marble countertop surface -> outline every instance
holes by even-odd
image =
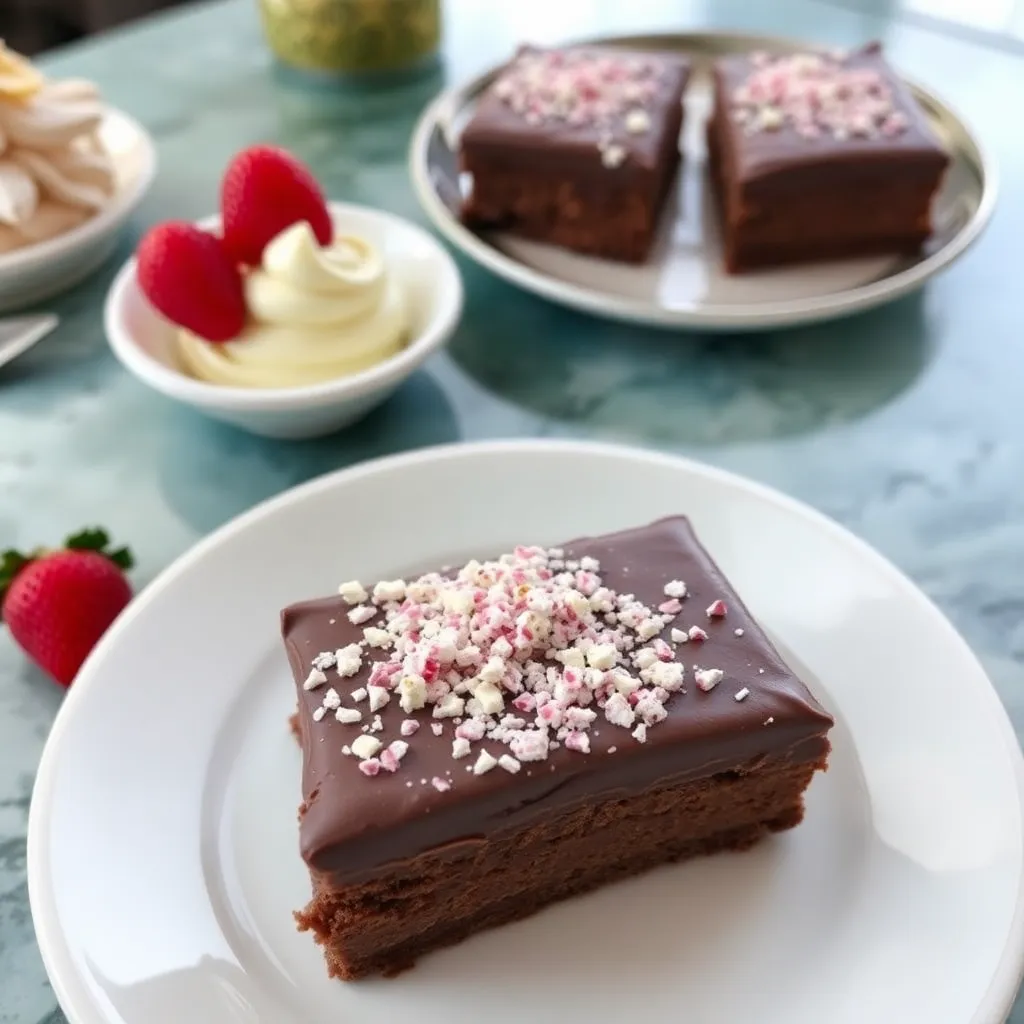
[[[922,294],[864,316],[829,325],[746,337],[657,333],[586,318],[522,294],[464,261],[467,315],[449,351],[428,363],[391,401],[347,433],[310,443],[267,442],[210,422],[147,391],[121,370],[105,346],[99,310],[114,265],[54,304],[63,325],[25,358],[0,371],[0,543],[24,547],[55,540],[85,523],[101,523],[136,549],[141,586],[199,538],[255,502],[319,473],[396,450],[455,440],[518,436],[587,436],[679,451],[767,482],[833,516],[885,553],[936,601],[981,656],[1021,735],[1024,730],[1024,355],[1019,257],[1024,215],[1024,146],[1013,104],[1024,88],[1024,52],[944,21],[907,16],[907,5],[871,0],[830,4],[819,0],[559,0],[538,26],[527,5],[488,0],[449,0],[445,70],[398,88],[354,94],[295,88],[274,74],[249,1],[235,1],[185,10],[59,53],[47,61],[49,71],[97,79],[110,99],[146,124],[158,142],[162,171],[121,252],[125,256],[143,226],[161,218],[203,216],[213,207],[218,174],[234,150],[257,139],[275,140],[306,158],[333,197],[380,206],[422,222],[405,173],[406,146],[416,115],[442,83],[478,71],[523,37],[543,41],[602,31],[729,27],[792,33],[842,46],[881,37],[896,65],[940,90],[973,125],[1001,167],[1002,193],[995,220],[977,247]],[[25,884],[25,831],[34,771],[61,695],[0,636],[0,1024],[63,1023],[46,980],[34,940]],[[1011,1019],[1024,1023],[1024,1004]]]

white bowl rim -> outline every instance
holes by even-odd
[[[138,378],[165,395],[200,407],[231,411],[278,411],[328,404],[372,393],[409,376],[427,357],[444,344],[461,317],[464,297],[461,275],[451,254],[427,229],[396,214],[359,204],[327,200],[333,216],[350,214],[379,220],[390,231],[409,231],[428,247],[438,264],[438,306],[428,324],[398,354],[357,373],[310,385],[276,388],[252,388],[208,383],[171,368],[146,352],[124,326],[123,312],[128,294],[137,287],[134,255],[121,267],[108,292],[104,307],[104,324],[107,340],[118,360]],[[216,214],[196,220],[198,227],[209,228],[218,226],[221,218]]]
[[[116,120],[121,122],[137,136],[142,160],[141,172],[124,188],[116,192],[111,201],[94,216],[68,231],[52,238],[17,249],[0,255],[0,277],[21,274],[59,255],[65,255],[110,233],[136,209],[151,186],[156,176],[158,159],[154,140],[142,124],[121,109],[106,105],[103,120]]]

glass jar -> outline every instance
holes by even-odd
[[[281,62],[291,68],[315,74],[333,76],[358,76],[407,70],[433,61],[438,51],[441,29],[441,0],[259,0],[261,19],[270,48]]]

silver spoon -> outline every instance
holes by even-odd
[[[32,316],[0,320],[0,368],[21,355],[56,328],[59,323],[59,317],[53,314],[44,314],[36,316]]]

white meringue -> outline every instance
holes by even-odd
[[[115,169],[97,133],[105,114],[97,86],[81,78],[48,82],[29,62],[0,43],[0,253],[58,236],[78,225],[108,204],[116,188]]]
[[[53,148],[65,146],[80,136],[94,132],[102,121],[103,106],[96,100],[66,100],[47,97],[44,91],[23,102],[0,102],[0,125],[11,145],[35,148]]]
[[[12,226],[22,223],[32,216],[38,206],[39,192],[36,182],[31,173],[14,160],[0,158],[0,223]]]
[[[39,91],[39,95],[50,101],[58,102],[71,101],[97,101],[101,100],[100,90],[96,84],[86,79],[69,78],[50,81],[45,81]]]
[[[88,219],[90,215],[88,211],[79,207],[74,207],[44,199],[40,202],[31,218],[16,227],[0,224],[0,254],[10,252],[57,237],[77,227]]]
[[[16,149],[9,152],[7,162],[17,165],[33,178],[41,190],[59,202],[95,211],[101,209],[109,198],[111,181],[107,177],[100,183],[88,180],[90,176],[96,178],[99,170],[94,166],[80,166],[66,154],[59,153],[52,157],[45,153],[26,149]]]

